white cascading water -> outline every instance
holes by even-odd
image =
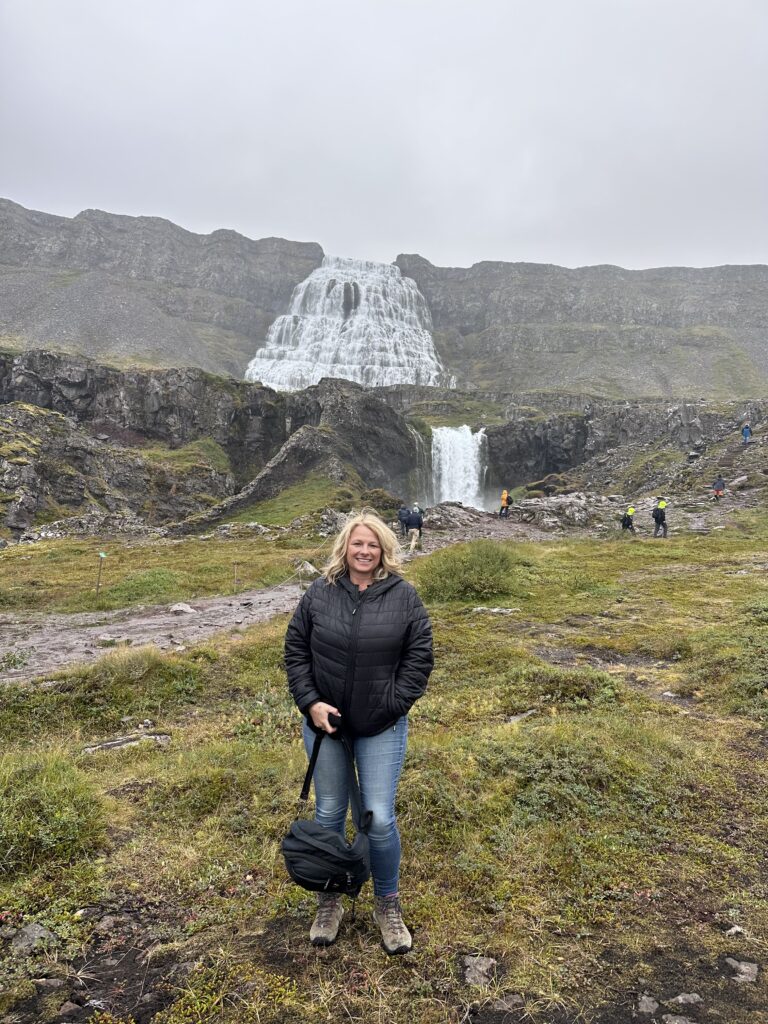
[[[260,382],[278,390],[298,390],[319,382],[323,377],[344,378],[372,387],[399,384],[437,385],[454,383],[447,380],[433,344],[431,317],[425,299],[412,279],[402,276],[398,266],[326,256],[322,265],[294,289],[288,314],[278,317],[269,330],[265,346],[259,349],[246,370],[245,379]]]
[[[432,431],[432,469],[435,502],[456,501],[479,508],[483,508],[483,490],[486,462],[486,450],[487,440],[483,429],[475,433],[466,425],[458,427],[435,427]]]

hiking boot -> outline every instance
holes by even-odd
[[[337,939],[339,928],[344,912],[341,895],[321,893],[318,897],[318,909],[310,930],[310,942],[316,946],[328,946],[334,943]]]
[[[373,912],[373,917],[381,932],[383,945],[386,952],[391,955],[408,953],[412,946],[412,937],[403,920],[399,898],[396,894],[388,897],[375,897],[375,908]]]

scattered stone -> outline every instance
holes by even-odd
[[[33,983],[40,991],[52,991],[62,988],[65,984],[65,980],[60,978],[41,978],[39,979],[33,979]]]
[[[520,608],[493,607],[483,606],[476,606],[471,610],[475,613],[485,612],[489,614],[506,615],[512,614],[516,612],[520,612]]]
[[[320,576],[320,571],[308,561],[304,560],[299,563],[297,567],[297,571],[300,576],[313,577]]]
[[[731,489],[740,489],[744,488],[747,484],[749,479],[747,475],[742,475],[731,481],[729,485]]]
[[[506,721],[508,724],[512,724],[523,721],[528,718],[536,714],[536,709],[530,709],[521,713],[507,717]]]
[[[175,615],[181,615],[198,614],[196,610],[186,603],[180,602],[170,606],[170,612]]]
[[[739,936],[744,934],[744,929],[740,926],[736,925],[731,928],[725,932],[727,937],[732,937]]]
[[[498,1012],[508,1012],[525,1006],[525,999],[518,993],[506,993],[494,1000],[490,1004],[489,1009]]]
[[[151,742],[162,748],[167,747],[171,741],[171,735],[160,733],[142,733],[144,734],[119,737],[113,740],[87,746],[83,750],[83,754],[93,754],[102,751],[106,751],[126,748],[137,745],[143,742]]]
[[[11,946],[14,953],[19,956],[26,956],[40,949],[56,944],[57,938],[50,930],[37,923],[32,923],[22,927],[12,941]]]
[[[673,998],[668,1002],[683,1005],[693,1005],[701,1003],[703,1000],[701,996],[695,993],[683,993]]]
[[[687,1017],[671,1014],[665,1014],[661,1017],[664,1024],[697,1024]]]
[[[75,1003],[68,1000],[58,1010],[59,1015],[64,1016],[68,1016],[74,1014],[80,1014],[82,1011],[82,1007]]]
[[[738,961],[728,956],[725,961],[727,965],[737,972],[731,979],[738,983],[756,983],[758,974],[758,964],[752,962]]]
[[[678,697],[678,694],[672,691],[665,691],[660,695],[664,698],[669,699],[674,699]]]
[[[659,1003],[649,995],[644,993],[639,996],[637,1009],[640,1014],[650,1015],[655,1013],[659,1006]]]
[[[464,980],[466,984],[476,986],[486,986],[492,983],[498,961],[490,957],[475,955],[467,955],[462,958],[464,974]]]

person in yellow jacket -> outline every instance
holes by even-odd
[[[667,538],[667,531],[666,512],[667,502],[665,498],[661,496],[656,498],[657,503],[651,514],[655,524],[654,529],[653,537],[657,538],[661,532],[663,538]]]
[[[633,504],[629,504],[622,518],[621,523],[622,531],[628,531],[635,536],[636,533],[634,522],[635,508]]]
[[[501,494],[500,502],[499,517],[508,517],[508,491],[505,487]]]

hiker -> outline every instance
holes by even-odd
[[[720,474],[715,480],[712,485],[715,500],[717,501],[724,496],[726,485],[723,476]]]
[[[752,435],[752,431],[749,423],[747,421],[743,426],[741,430],[741,434],[745,447],[749,442]]]
[[[336,539],[327,566],[303,596],[288,627],[285,643],[285,661],[290,691],[305,720],[302,735],[309,756],[318,729],[328,734],[321,746],[314,774],[317,821],[343,835],[349,799],[346,754],[338,735],[342,732],[350,741],[358,771],[363,808],[373,814],[369,835],[375,903],[374,916],[387,954],[409,952],[413,939],[403,920],[399,897],[400,839],[393,808],[406,748],[409,709],[425,691],[434,662],[430,619],[414,587],[399,574],[399,546],[395,534],[368,508],[348,520]],[[321,893],[309,936],[313,945],[326,946],[335,942],[344,912],[341,895]]]
[[[423,525],[423,515],[417,503],[413,507],[406,522],[407,532],[410,539],[409,551],[413,552],[421,541]]]
[[[651,514],[655,524],[653,536],[654,538],[658,537],[661,531],[663,539],[667,537],[667,531],[666,512],[667,502],[662,496],[656,498],[657,503]]]
[[[633,535],[637,534],[636,533],[633,516],[634,517],[636,510],[634,506],[630,504],[623,515],[621,521],[622,532],[628,531]]]
[[[508,491],[505,487],[501,493],[500,499],[499,518],[508,517],[509,513],[509,501],[508,503],[509,495]]]
[[[401,537],[405,537],[408,531],[406,523],[410,514],[410,511],[407,505],[403,501],[398,511],[398,521],[400,525]]]

